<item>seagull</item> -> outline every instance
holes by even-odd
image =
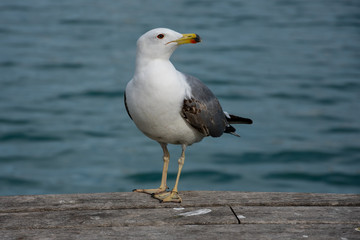
[[[132,79],[127,84],[124,95],[125,107],[129,116],[143,134],[159,143],[163,151],[163,167],[160,187],[155,189],[136,189],[132,191],[150,194],[161,202],[183,202],[178,192],[178,184],[185,158],[185,152],[186,148],[208,136],[215,137],[220,137],[224,132],[237,136],[236,129],[229,124],[252,124],[252,120],[224,112],[218,100],[208,87],[197,78],[179,71],[174,66],[169,60],[172,54],[179,45],[202,42],[200,36],[194,33],[182,34],[167,28],[155,28],[142,35],[137,41],[136,64],[135,72]],[[171,191],[167,191],[167,174],[170,155],[167,148],[168,144],[182,145],[182,152],[178,162],[179,167],[175,184]]]

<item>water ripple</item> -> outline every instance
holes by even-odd
[[[69,25],[87,25],[91,26],[96,25],[105,25],[109,24],[109,21],[96,19],[65,19],[63,20],[59,20],[60,24]]]
[[[323,105],[332,105],[337,104],[341,102],[346,102],[347,100],[346,98],[342,97],[330,97],[316,98],[315,96],[307,94],[299,94],[291,93],[293,94],[285,93],[271,93],[273,94],[269,94],[268,97],[273,98],[288,100],[304,101],[316,103]]]
[[[236,51],[243,52],[265,52],[267,51],[266,48],[259,46],[243,45],[245,46],[223,46],[213,47],[210,49],[209,49],[210,51],[219,52],[228,52],[226,51],[232,52]]]
[[[316,174],[312,173],[294,172],[288,172],[286,173],[271,173],[263,176],[264,179],[271,180],[275,180],[290,181],[288,180],[297,181],[301,181],[322,182],[327,184],[340,185],[345,185],[360,186],[360,175],[358,174],[352,174],[346,173],[348,174],[337,172],[332,173]]]
[[[330,128],[322,132],[327,133],[335,134],[342,133],[346,133],[346,134],[348,133],[353,134],[360,133],[360,128],[350,127],[332,127],[334,128]]]
[[[59,99],[65,99],[82,98],[84,97],[89,98],[87,97],[94,98],[122,98],[123,96],[123,91],[119,90],[89,90],[82,92],[68,93],[62,94],[57,97]]]
[[[68,134],[78,134],[88,137],[103,138],[114,137],[115,135],[108,133],[104,131],[93,131],[87,130],[89,131],[70,131],[72,132]]]
[[[25,6],[26,5],[17,5],[7,4],[9,5],[0,6],[0,12],[5,12],[9,11],[16,12],[27,12],[32,9],[31,8],[29,5]]]
[[[4,118],[0,118],[0,124],[15,125],[25,125],[33,123],[34,122],[24,119],[16,119]]]
[[[341,91],[359,91],[360,87],[360,84],[355,82],[346,82],[348,83],[325,84],[324,87],[331,89],[333,89]]]
[[[12,177],[0,176],[0,186],[5,186],[10,185],[14,187],[18,186],[23,187],[27,187],[31,186],[35,187],[36,186],[40,186],[41,184],[39,182],[32,180],[16,177]]]
[[[32,133],[20,132],[12,132],[8,133],[0,134],[0,141],[6,141],[8,142],[13,141],[38,141],[42,142],[53,141],[59,141],[64,140],[61,138],[56,136],[52,136],[49,134]]]
[[[237,154],[224,153],[218,154],[214,154],[215,163],[222,164],[252,164],[275,163],[289,163],[298,162],[305,163],[309,162],[313,163],[318,162],[325,162],[330,160],[339,154],[320,151],[309,150],[297,151],[289,150],[287,151],[282,151],[275,153],[271,154],[256,152],[251,152],[237,155]]]
[[[194,179],[192,180],[200,179],[205,181],[221,183],[225,183],[230,182],[237,179],[241,179],[241,176],[239,174],[235,174],[225,173],[220,171],[210,170],[195,170],[191,171],[186,171],[182,173],[181,178],[184,179]],[[133,181],[137,183],[150,182],[159,182],[161,178],[161,172],[149,172],[145,173],[140,173],[129,175],[126,178]],[[168,179],[171,180],[175,180],[177,175],[177,173],[168,173]]]
[[[64,62],[62,63],[47,63],[35,65],[35,68],[43,70],[64,69],[80,69],[84,67],[85,65],[81,63],[74,63],[68,62]]]
[[[0,67],[7,68],[13,67],[17,66],[17,63],[14,61],[2,61],[4,62],[0,62]],[[1,33],[1,28],[0,31]]]

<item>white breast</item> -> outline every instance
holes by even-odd
[[[185,80],[184,75],[177,71],[169,61],[159,61],[153,61],[145,67],[141,69],[137,69],[133,79],[127,84],[126,91],[127,105],[131,116],[137,127],[147,136],[159,142],[177,144],[183,144],[190,145],[201,140],[204,136],[192,127],[182,118],[180,114],[184,98],[191,93],[188,85]]]

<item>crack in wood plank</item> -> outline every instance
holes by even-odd
[[[238,224],[241,224],[241,220],[240,220],[235,212],[231,206],[230,204],[229,206],[231,211],[234,215],[238,222]]]

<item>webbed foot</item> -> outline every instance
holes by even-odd
[[[170,202],[181,203],[182,201],[182,200],[177,191],[172,191],[170,192],[166,192],[154,194],[152,194],[152,197],[156,199],[160,200],[160,202]]]
[[[160,188],[152,189],[134,189],[133,192],[137,192],[141,193],[152,194],[150,195],[155,194],[165,193],[167,188],[168,187],[161,188],[163,187],[158,187]]]

